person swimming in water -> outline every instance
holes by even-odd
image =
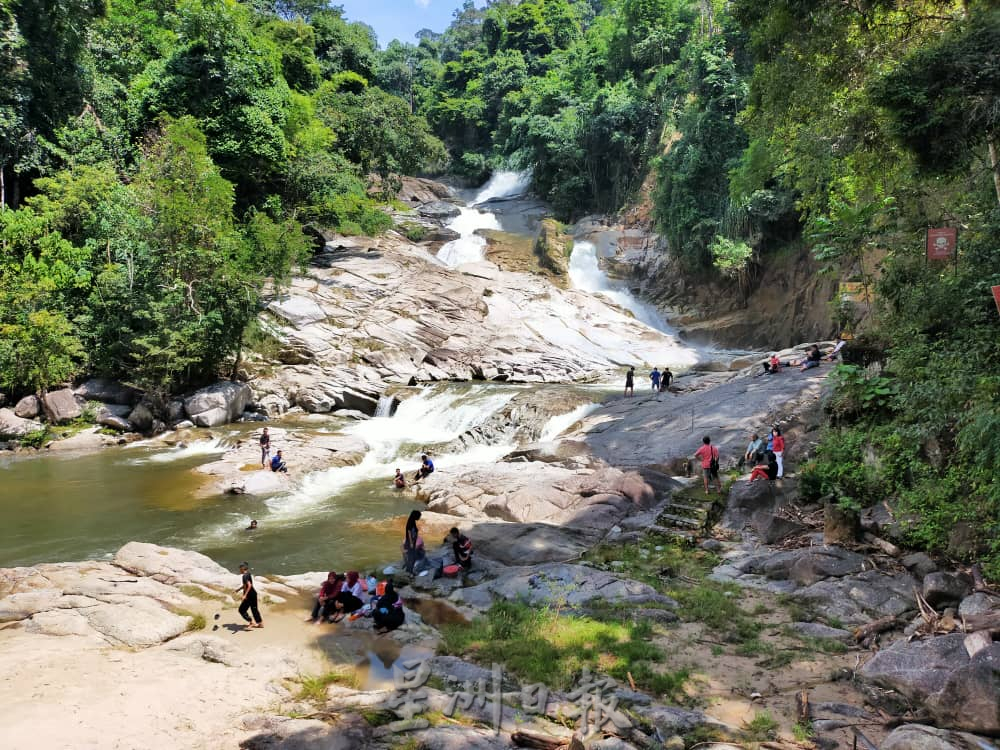
[[[251,520],[251,521],[248,527],[246,527],[245,531],[250,531],[257,530],[258,526],[258,521],[256,520]]]

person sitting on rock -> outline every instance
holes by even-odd
[[[754,467],[752,471],[748,483],[759,479],[776,480],[778,473],[778,466],[776,458],[773,452],[769,451],[765,454],[766,464],[762,464]]]
[[[396,489],[403,489],[406,487],[406,483],[405,478],[400,469],[396,468],[395,472],[394,481],[394,485]]]
[[[325,618],[329,616],[333,607],[333,603],[336,596],[343,588],[344,577],[333,571],[329,572],[326,580],[322,584],[317,594],[314,606],[310,616],[306,622],[317,623],[321,616]]]
[[[287,467],[285,462],[282,457],[282,451],[278,450],[275,455],[271,460],[270,466],[273,473],[274,472],[287,473]]]
[[[385,583],[384,591],[373,606],[372,616],[375,632],[381,634],[397,629],[405,622],[405,615],[402,604],[391,580]]]
[[[449,534],[444,541],[451,543],[455,564],[463,569],[467,570],[471,568],[472,560],[472,543],[470,539],[461,533],[457,527],[450,528]]]
[[[742,471],[746,462],[751,462],[758,463],[762,461],[765,451],[764,442],[755,432],[752,436],[744,454],[739,461],[739,470]]]
[[[415,476],[414,481],[419,481],[433,473],[435,469],[434,464],[427,454],[422,454],[421,459],[422,459],[422,463]]]
[[[333,601],[334,615],[329,619],[333,623],[340,622],[346,615],[361,609],[364,604],[362,598],[365,592],[360,579],[360,574],[356,571],[348,571],[342,589],[335,597]]]
[[[837,342],[834,347],[825,358],[829,361],[834,361],[838,357],[841,350],[845,345],[846,341],[842,335],[838,335]]]
[[[767,362],[763,363],[764,372],[767,374],[776,374],[780,372],[782,364],[778,358],[776,353],[773,353]]]
[[[805,359],[801,364],[800,371],[802,372],[819,366],[822,356],[818,346],[814,344]]]

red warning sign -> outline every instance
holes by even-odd
[[[949,260],[955,257],[955,253],[957,245],[957,228],[953,227],[946,227],[944,228],[931,228],[927,230],[926,253],[928,260]]]

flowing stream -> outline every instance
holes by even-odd
[[[0,567],[44,562],[107,558],[125,542],[135,540],[196,549],[231,567],[248,558],[258,570],[286,574],[310,570],[370,566],[397,556],[406,514],[419,505],[410,491],[396,491],[391,480],[397,466],[412,477],[425,450],[441,468],[496,461],[516,445],[477,445],[459,453],[448,453],[444,446],[491,416],[527,387],[507,384],[435,384],[408,395],[392,412],[393,399],[381,399],[375,418],[358,422],[331,416],[286,425],[298,432],[343,433],[361,437],[371,448],[359,464],[295,475],[292,456],[289,490],[269,497],[239,496],[197,497],[197,490],[204,478],[191,470],[233,449],[247,452],[246,470],[259,470],[255,440],[261,425],[243,424],[217,429],[183,447],[166,448],[154,440],[84,455],[9,456],[0,460],[0,504],[5,514],[0,529]],[[674,364],[684,364],[694,351],[678,343],[660,315],[602,273],[593,244],[577,241],[570,262],[570,280],[578,290],[605,297],[651,329],[638,334],[642,342],[618,342],[625,353],[632,345]],[[476,230],[501,227],[488,202],[523,195],[530,184],[530,173],[500,172],[469,198],[470,203],[450,225],[461,237],[443,246],[438,257],[450,266],[482,260],[485,241]],[[541,440],[551,440],[594,409],[609,395],[606,387],[566,385],[587,393],[589,403],[552,418],[542,427]],[[250,518],[259,520],[259,530],[246,531]]]

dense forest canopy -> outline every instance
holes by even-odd
[[[562,220],[646,203],[679,268],[696,280],[732,278],[753,285],[760,269],[808,246],[827,272],[862,282],[876,297],[863,325],[872,349],[884,354],[882,373],[844,367],[834,402],[836,420],[806,476],[811,491],[856,508],[889,494],[918,519],[913,537],[956,553],[992,546],[995,573],[1000,571],[1000,493],[994,471],[1000,463],[1000,327],[988,288],[1000,283],[1000,11],[988,0],[507,0],[464,4],[444,33],[421,32],[416,45],[391,41],[381,50],[371,29],[314,0],[0,0],[0,388],[39,391],[83,372],[121,378],[159,395],[198,384],[231,362],[252,330],[265,280],[279,284],[310,251],[309,228],[375,234],[392,226],[383,206],[398,174],[446,172],[476,184],[500,166],[531,168],[535,188]],[[922,250],[927,226],[958,226],[961,250],[955,266],[928,265]],[[832,317],[845,326],[858,322],[858,309],[833,303]]]

